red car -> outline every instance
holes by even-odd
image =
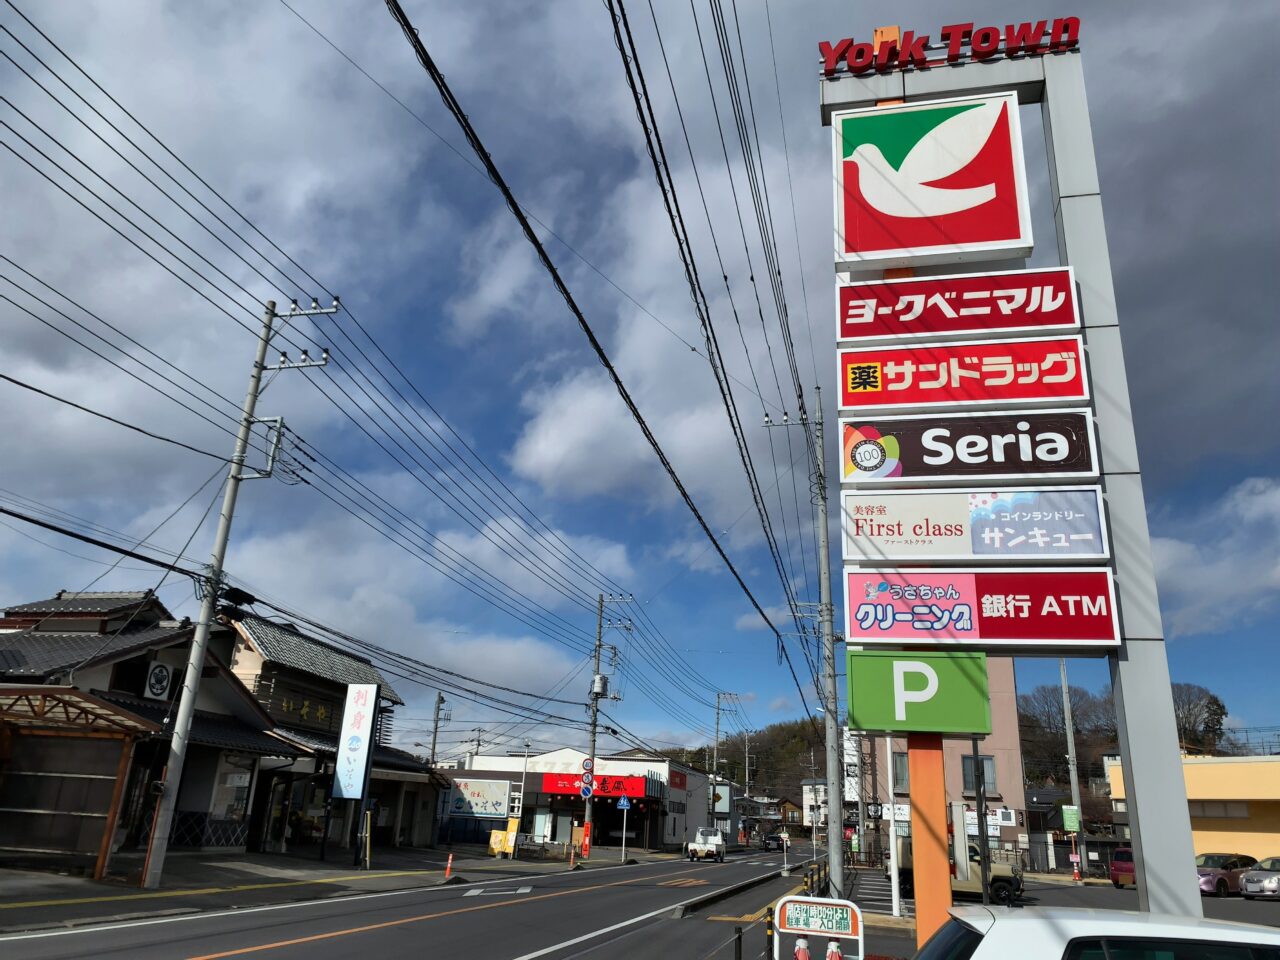
[[[1120,888],[1127,884],[1135,885],[1135,870],[1132,847],[1119,847],[1114,851],[1110,868],[1110,880],[1116,888]]]

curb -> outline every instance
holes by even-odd
[[[676,905],[668,916],[672,919],[682,919],[701,908],[785,875],[782,867],[774,871],[692,899]],[[802,868],[817,862],[815,859],[791,865],[790,870]]]

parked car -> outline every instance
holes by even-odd
[[[688,844],[687,852],[689,860],[714,859],[724,863],[726,847],[726,843],[720,830],[713,828],[699,828],[693,841]]]
[[[977,906],[952,907],[950,918],[915,955],[915,960],[1005,960],[1009,958],[1065,958],[1069,960],[1101,960],[1105,957],[1146,958],[1212,958],[1216,960],[1271,960],[1280,956],[1280,928],[1142,912],[1076,908],[1009,908]]]
[[[1225,897],[1232,893],[1240,893],[1239,881],[1241,875],[1257,863],[1256,859],[1246,855],[1230,853],[1226,854],[1200,854],[1196,858],[1196,865],[1201,895],[1208,894]]]
[[[761,847],[767,851],[781,851],[784,845],[784,841],[781,834],[771,834],[762,838],[761,843]]]
[[[1280,899],[1280,857],[1270,857],[1260,861],[1241,876],[1240,885],[1241,892],[1246,899],[1251,900],[1260,898],[1271,899]]]
[[[1133,851],[1131,847],[1117,847],[1113,854],[1110,869],[1110,880],[1117,889],[1129,884],[1136,884]]]
[[[1022,894],[1024,887],[1023,871],[1021,867],[1000,861],[990,861],[989,891],[991,902],[1001,905],[1012,905]],[[968,848],[970,862],[969,877],[966,881],[953,875],[951,885],[953,897],[982,897],[982,888],[980,864],[981,855],[977,844],[969,843]],[[911,839],[907,837],[898,837],[899,886],[902,896],[910,898],[914,895],[914,881]]]

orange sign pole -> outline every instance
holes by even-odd
[[[933,733],[909,733],[908,738],[908,773],[910,793],[912,846],[917,942],[920,947],[946,922],[951,904],[951,871],[948,845],[947,806],[944,773],[942,735]]]

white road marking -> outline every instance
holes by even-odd
[[[513,891],[503,890],[487,890],[484,888],[476,888],[470,889],[463,894],[464,897],[469,897],[486,895],[495,896],[493,895],[524,894],[530,893],[534,887],[526,885],[520,887]]]

